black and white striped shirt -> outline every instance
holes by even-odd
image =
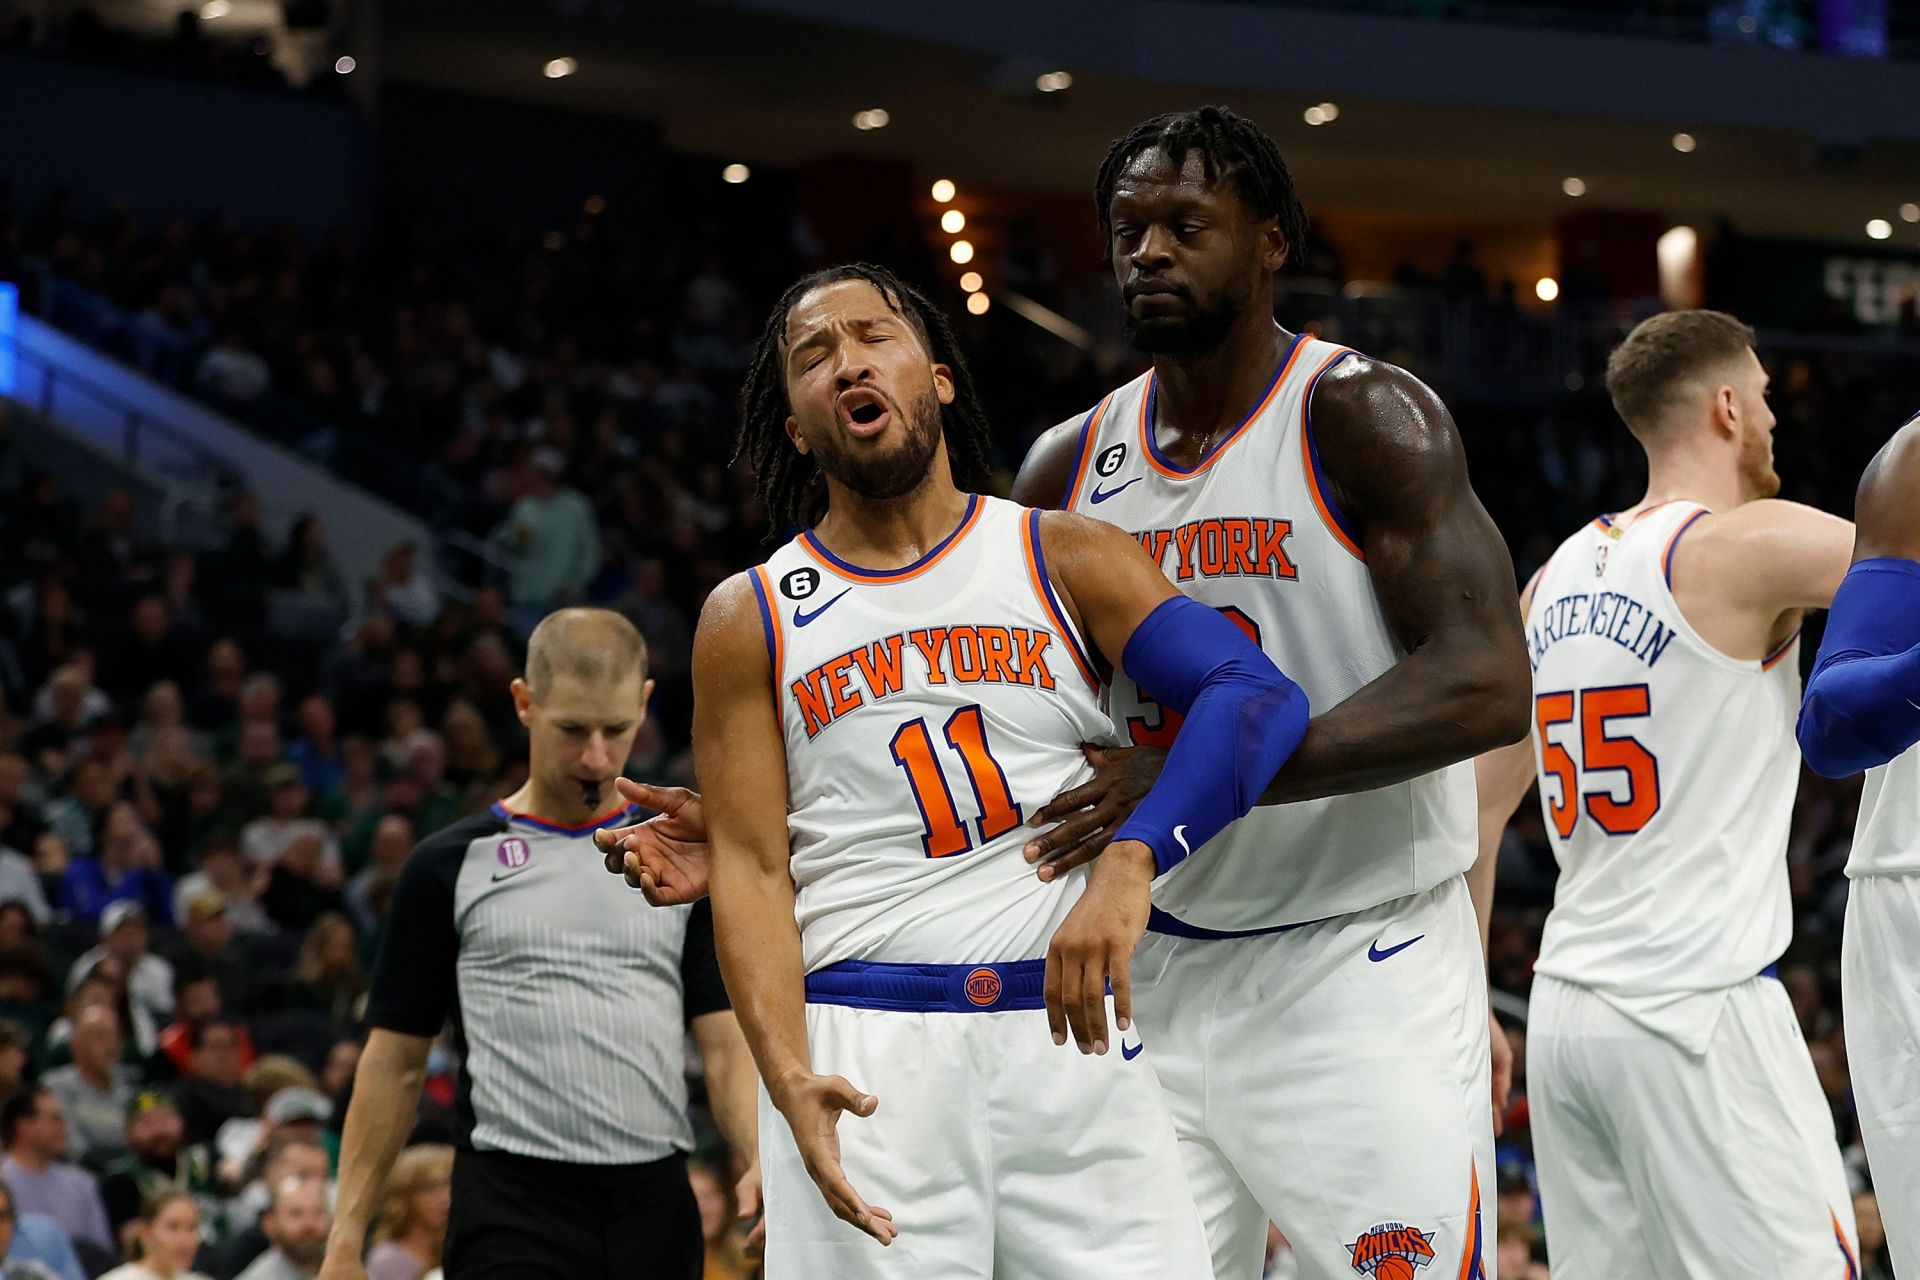
[[[415,849],[401,873],[366,1012],[370,1026],[432,1037],[450,1017],[463,1064],[459,1081],[457,1142],[474,1148],[577,1164],[613,1165],[651,1162],[692,1147],[684,1074],[686,1028],[697,1016],[729,1007],[716,959],[708,906],[654,908],[607,871],[589,835],[598,828],[636,821],[643,813],[622,808],[580,828],[565,828],[496,806],[430,836]]]

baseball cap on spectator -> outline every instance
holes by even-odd
[[[203,889],[192,894],[185,904],[184,916],[187,921],[199,921],[223,914],[226,910],[226,903],[224,898],[217,890]]]
[[[277,1125],[307,1122],[325,1125],[331,1118],[333,1109],[331,1102],[317,1091],[299,1087],[289,1087],[276,1092],[265,1107],[266,1118]]]
[[[298,766],[290,762],[278,762],[265,771],[264,779],[268,788],[276,790],[288,786],[303,785],[303,780]]]
[[[176,1109],[176,1105],[172,1097],[163,1091],[149,1088],[140,1092],[130,1099],[126,1107],[126,1116],[129,1120],[151,1111],[162,1109]]]
[[[99,936],[104,939],[110,936],[122,925],[135,918],[143,922],[147,919],[144,907],[139,901],[132,899],[118,899],[108,904],[101,913],[99,925]]]

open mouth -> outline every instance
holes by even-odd
[[[843,426],[856,438],[869,438],[882,432],[890,419],[890,410],[884,398],[876,391],[865,388],[854,388],[842,393],[838,399],[837,405]]]

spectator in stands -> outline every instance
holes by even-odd
[[[227,531],[220,547],[207,555],[203,575],[209,613],[222,628],[249,631],[265,620],[265,600],[273,575],[266,538],[260,523],[260,507],[254,495],[243,490],[234,494],[227,507]]]
[[[148,577],[153,572],[135,535],[135,507],[131,494],[117,488],[102,496],[93,518],[82,534],[75,552],[76,576],[87,610],[104,614],[124,607],[126,589]]]
[[[51,572],[44,572],[35,580],[29,610],[21,626],[16,648],[23,675],[30,687],[35,687],[80,651],[85,622],[75,606],[67,584]],[[12,527],[21,528],[34,518],[34,510],[31,506],[14,514]],[[32,548],[37,555],[59,555],[58,551],[42,546]],[[39,747],[29,748],[23,743],[29,755],[40,758]],[[42,487],[53,486],[50,476],[42,482]]]
[[[567,459],[557,448],[536,448],[530,459],[530,485],[496,534],[509,559],[509,596],[522,634],[553,609],[578,599],[599,565],[599,533],[592,506],[583,493],[562,484]]]
[[[384,914],[374,910],[370,894],[376,878],[385,877],[390,880],[396,877],[407,859],[416,840],[416,831],[411,821],[405,814],[393,813],[380,818],[374,828],[368,865],[351,879],[344,890],[345,902],[356,926],[367,936],[378,932]]]
[[[326,859],[325,836],[311,831],[296,835],[273,865],[260,903],[268,918],[282,929],[303,936],[316,920],[326,913],[345,913],[345,903],[340,890],[342,876],[339,862]]]
[[[258,816],[267,809],[271,791],[269,776],[275,765],[281,762],[281,739],[277,727],[271,721],[255,720],[247,723],[240,729],[237,740],[237,757],[224,772],[221,780],[222,802],[219,819],[222,825],[236,829]]]
[[[46,899],[39,872],[33,861],[19,850],[0,844],[0,904],[17,903],[25,908],[34,925],[45,925],[51,918],[51,909]]]
[[[340,850],[331,830],[308,812],[310,794],[295,763],[283,761],[267,771],[269,798],[267,812],[247,824],[241,831],[240,842],[242,857],[249,866],[269,866],[278,862],[289,844],[306,835],[321,840],[324,862],[338,865]]]
[[[197,1029],[232,1012],[225,1005],[214,967],[197,951],[190,948],[178,956],[174,972],[175,1019],[159,1032],[157,1052],[149,1069],[150,1079],[177,1079],[191,1071],[192,1050]],[[239,1038],[240,1065],[243,1072],[253,1067],[255,1056],[249,1027],[236,1021]]]
[[[254,1009],[257,986],[252,965],[235,950],[227,903],[217,888],[206,887],[186,898],[180,939],[172,955],[177,984],[183,972],[196,981],[203,975],[211,977],[216,985],[220,1008],[231,1015],[246,1016]],[[229,847],[223,858],[237,867],[237,859]]]
[[[246,674],[246,659],[238,643],[228,636],[214,640],[207,652],[203,681],[188,704],[188,721],[197,728],[208,733],[225,728],[237,718],[238,696]]]
[[[478,792],[491,787],[500,775],[503,759],[500,751],[493,741],[485,718],[475,705],[463,698],[450,703],[442,719],[441,733],[445,759],[445,780],[464,798],[479,798]]]
[[[113,802],[101,824],[96,856],[76,855],[70,860],[64,878],[65,907],[74,920],[100,920],[109,903],[128,901],[138,904],[150,917],[164,925],[172,924],[172,882],[165,871],[159,843],[141,821],[136,807],[128,802]]]
[[[235,838],[218,831],[211,835],[201,853],[200,867],[183,879],[174,899],[179,905],[210,896],[222,903],[223,925],[230,933],[257,934],[269,931],[271,926],[258,901],[270,875],[268,868],[249,868],[241,861]],[[201,940],[212,945],[214,929],[203,930]],[[223,980],[223,989],[231,1005],[233,988]],[[182,922],[191,942],[194,932],[190,922]],[[223,950],[228,939],[224,933],[218,943]],[[250,1002],[234,1008],[251,1008]]]
[[[121,705],[127,705],[162,681],[173,684],[177,698],[178,686],[190,679],[197,663],[193,642],[175,622],[165,597],[156,590],[135,598],[130,611],[127,634],[110,653],[104,671],[107,690]]]
[[[202,849],[213,835],[221,801],[219,772],[213,765],[195,754],[188,729],[178,726],[157,732],[135,775],[134,792],[139,811],[162,846],[164,865],[170,875],[184,874],[197,863]]]
[[[314,1179],[286,1179],[273,1186],[271,1202],[260,1223],[272,1247],[240,1274],[239,1280],[313,1280],[325,1255],[326,1239],[332,1225],[325,1185]]]
[[[0,1179],[0,1280],[87,1280],[87,1276],[65,1234],[57,1223],[41,1214],[21,1212],[8,1185]]]
[[[157,1042],[157,1025],[145,1007],[131,1000],[126,984],[126,969],[118,957],[109,954],[98,961],[84,975],[68,996],[63,1015],[53,1022],[47,1033],[45,1061],[48,1067],[64,1065],[71,1060],[70,1046],[73,1033],[83,1013],[96,1006],[108,1007],[118,1014],[125,1044],[123,1058],[129,1065],[139,1066],[152,1053]]]
[[[57,1099],[43,1086],[24,1088],[0,1108],[0,1141],[4,1141],[7,1153],[0,1175],[11,1189],[18,1211],[42,1214],[54,1220],[71,1239],[90,1242],[110,1251],[115,1247],[95,1180],[81,1168],[62,1162],[69,1143],[65,1120]]]
[[[202,1022],[190,1037],[191,1050],[188,1073],[175,1088],[175,1097],[186,1126],[187,1141],[194,1144],[211,1142],[227,1120],[254,1116],[257,1109],[254,1099],[243,1083],[240,1024],[227,1015]]]
[[[398,1156],[384,1188],[378,1220],[372,1233],[373,1246],[366,1260],[367,1280],[418,1280],[428,1271],[440,1265],[451,1204],[452,1148],[442,1145],[424,1145],[408,1148]]]
[[[282,998],[283,1007],[318,1012],[343,1025],[354,1022],[359,1002],[366,990],[366,980],[356,951],[354,927],[345,915],[331,912],[318,916],[307,933]]]
[[[416,628],[429,626],[441,615],[440,595],[421,565],[416,544],[402,541],[384,554],[379,574],[369,585],[369,607],[380,607],[402,624]]]
[[[134,1071],[121,1061],[123,1048],[118,1016],[111,1007],[96,1004],[77,1015],[71,1041],[72,1063],[48,1072],[43,1081],[58,1102],[67,1121],[69,1158],[95,1169],[103,1166],[124,1153],[126,1111],[135,1094]]]
[[[150,951],[151,936],[147,917],[140,901],[120,899],[109,904],[100,915],[100,943],[77,959],[70,971],[68,983],[71,989],[100,961],[110,955],[118,960],[127,976],[126,985],[129,998],[159,1025],[171,1015],[174,1007],[174,977],[171,963]]]
[[[270,366],[261,356],[249,348],[244,334],[229,326],[208,348],[200,360],[195,375],[196,385],[216,403],[242,404],[256,399],[270,389],[272,378]]]
[[[169,1096],[155,1089],[139,1093],[125,1109],[123,1137],[127,1153],[107,1167],[101,1181],[101,1197],[115,1238],[125,1249],[143,1205],[167,1188],[185,1189],[205,1207],[217,1206],[213,1156],[206,1146],[186,1146],[184,1122]]]
[[[20,1087],[25,1077],[30,1045],[28,1034],[18,1023],[0,1018],[0,1098],[11,1097]]]
[[[378,755],[373,743],[363,735],[349,734],[341,740],[339,752],[341,775],[334,784],[318,795],[314,811],[330,824],[336,832],[344,832],[368,820],[368,814],[378,815],[382,807],[381,785],[378,776]]]
[[[744,1237],[738,1227],[737,1204],[732,1188],[736,1181],[706,1159],[693,1158],[687,1164],[688,1178],[699,1210],[705,1250],[704,1280],[747,1280],[755,1274],[754,1265],[747,1256]]]
[[[361,1041],[355,1036],[346,1036],[336,1041],[329,1050],[319,1080],[320,1090],[333,1104],[335,1116],[343,1118],[362,1050]]]
[[[330,1162],[325,1148],[317,1142],[289,1137],[271,1143],[260,1165],[259,1174],[228,1205],[229,1224],[235,1229],[228,1242],[215,1251],[212,1269],[216,1275],[232,1278],[268,1250],[271,1245],[260,1221],[272,1198],[271,1189],[292,1180],[312,1181],[326,1188],[330,1208],[333,1192],[329,1177]]]
[[[328,633],[334,631],[346,617],[350,596],[327,544],[325,527],[319,516],[310,512],[298,516],[289,533],[286,547],[274,566],[275,585],[302,598],[317,620],[325,620]]]
[[[51,997],[55,986],[48,959],[37,945],[26,943],[0,948],[0,1018],[24,1031],[32,1044],[41,1042],[61,1008]]]
[[[144,1205],[136,1220],[131,1261],[106,1273],[100,1280],[208,1280],[202,1274],[191,1269],[200,1241],[200,1214],[194,1197],[181,1188],[166,1188]]]
[[[59,837],[70,861],[91,857],[96,852],[96,837],[115,798],[110,775],[105,762],[88,757],[80,759],[75,765],[69,778],[67,794],[51,802],[45,809],[44,818],[47,826]]]
[[[0,754],[0,844],[18,850],[32,859],[42,872],[63,871],[67,853],[64,842],[44,820],[38,807],[29,795],[30,768],[25,756],[9,751]]]
[[[312,695],[302,701],[298,710],[300,736],[286,749],[286,757],[298,768],[301,781],[312,796],[322,796],[345,777],[341,745],[337,735],[337,718],[331,703],[324,696]]]

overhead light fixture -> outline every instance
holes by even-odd
[[[968,297],[966,305],[969,313],[975,316],[984,315],[989,309],[991,304],[988,296],[983,292],[974,292]]]
[[[965,228],[966,222],[965,214],[960,210],[953,208],[949,208],[942,215],[940,221],[941,230],[949,234],[956,234]]]
[[[1672,135],[1671,144],[1674,150],[1684,154],[1691,153],[1696,149],[1697,141],[1691,133],[1679,132]]]
[[[724,182],[733,185],[740,185],[748,181],[751,175],[749,167],[745,164],[736,162],[728,165],[724,168],[721,175]]]
[[[338,75],[349,75],[357,68],[356,60],[350,56],[341,56],[334,65],[334,69]]]
[[[1578,198],[1584,196],[1587,192],[1587,185],[1584,180],[1578,177],[1569,177],[1563,180],[1561,187],[1563,193],[1569,197]]]
[[[949,253],[950,259],[956,264],[964,265],[972,261],[975,252],[974,247],[968,240],[957,240],[950,246]]]
[[[210,0],[200,8],[199,15],[203,20],[216,20],[228,16],[232,11],[232,5],[230,0]]]
[[[1324,121],[1329,123],[1338,119],[1340,111],[1337,105],[1329,100],[1318,104],[1318,108]]]
[[[1065,71],[1053,71],[1039,75],[1035,82],[1036,88],[1043,93],[1054,93],[1071,88],[1073,81],[1071,74]]]
[[[583,210],[586,215],[596,217],[603,214],[607,206],[606,200],[603,196],[595,194],[586,198],[583,205]]]
[[[548,61],[543,68],[543,75],[549,79],[558,79],[565,78],[574,74],[578,68],[577,60],[571,57],[563,56]]]
[[[1907,202],[1900,205],[1899,215],[1903,221],[1910,223],[1920,222],[1920,203]]]
[[[1558,298],[1560,290],[1559,284],[1555,278],[1547,276],[1536,281],[1535,294],[1541,301],[1552,302]]]
[[[960,278],[960,286],[964,292],[971,294],[979,292],[983,287],[984,283],[983,276],[977,271],[967,271]]]
[[[949,179],[942,178],[933,183],[930,190],[931,197],[936,203],[943,204],[949,203],[955,198],[957,191],[956,185]]]
[[[870,131],[886,127],[890,122],[890,114],[880,107],[857,112],[853,118],[854,127],[862,131]]]
[[[1866,225],[1866,234],[1873,240],[1886,240],[1892,236],[1892,225],[1887,219],[1876,218],[1869,221]]]
[[[1329,122],[1322,106],[1316,105],[1307,108],[1302,115],[1306,124],[1310,126],[1319,126]]]

